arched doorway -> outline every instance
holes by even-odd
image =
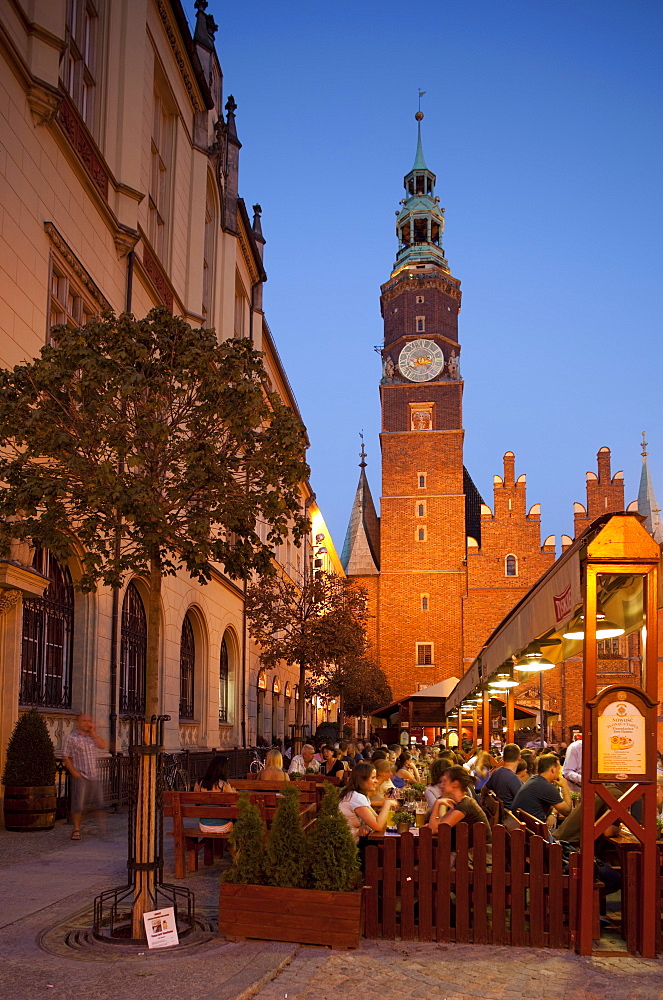
[[[119,707],[122,714],[129,715],[145,713],[145,690],[147,647],[147,619],[143,602],[136,585],[132,582],[128,585],[122,607],[120,663],[120,692]]]
[[[37,548],[32,561],[33,568],[50,580],[49,584],[41,597],[25,599],[23,603],[21,661],[19,697],[19,705],[55,708],[70,708],[72,703],[72,658],[74,615],[74,589],[69,569],[61,564],[48,549]]]

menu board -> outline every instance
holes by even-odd
[[[651,767],[648,733],[648,716],[651,712],[646,693],[633,688],[621,689],[615,685],[600,693],[593,706],[594,714],[593,780],[636,781],[649,780],[648,771]]]

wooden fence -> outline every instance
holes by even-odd
[[[492,847],[486,844],[486,831],[482,824],[475,824],[473,849],[468,848],[468,824],[460,823],[455,828],[455,848],[452,852],[452,828],[441,825],[435,837],[427,826],[421,829],[418,837],[410,833],[369,843],[366,852],[365,889],[365,937],[375,938],[560,948],[574,947],[577,929],[578,855],[573,855],[565,872],[561,847],[519,830],[510,833],[499,824],[492,831]],[[595,896],[595,924],[598,936],[598,892]]]

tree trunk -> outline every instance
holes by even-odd
[[[339,692],[338,722],[339,734],[339,739],[344,739],[343,730],[344,718],[345,714],[344,697],[344,687],[341,683],[338,688]]]
[[[304,716],[306,669],[306,663],[300,660],[299,667],[299,698],[296,705],[296,719],[294,739],[293,756],[297,754],[301,753],[301,748],[304,742],[304,732],[303,728]]]
[[[148,632],[145,689],[145,722],[143,726],[143,745],[150,748],[155,745],[157,728],[150,721],[159,714],[159,657],[161,614],[161,585],[162,575],[160,559],[157,552],[150,561],[148,617]],[[134,855],[136,863],[154,866],[157,848],[157,752],[145,752],[140,756],[135,833]],[[139,940],[145,937],[143,914],[156,907],[156,868],[150,866],[149,870],[136,870],[136,891],[132,912],[132,937]]]

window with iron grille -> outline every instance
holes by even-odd
[[[130,583],[125,594],[122,610],[120,665],[120,712],[124,714],[143,714],[145,710],[145,684],[147,649],[147,620],[143,602],[135,585]]]
[[[229,664],[228,651],[225,636],[221,643],[220,662],[219,693],[219,722],[227,723],[228,719],[228,696],[229,674]]]
[[[25,599],[23,603],[22,638],[19,704],[52,708],[71,708],[71,679],[74,608],[74,591],[69,569],[59,563],[49,550],[37,548],[33,560],[33,567],[50,581],[42,597]]]
[[[433,644],[417,643],[417,665],[431,665],[433,661]]]
[[[180,654],[180,694],[179,715],[180,719],[194,719],[194,679],[195,657],[195,641],[193,629],[189,617],[185,616],[182,628]]]

